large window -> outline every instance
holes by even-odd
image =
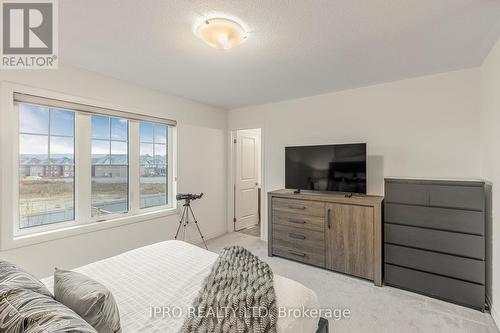
[[[92,115],[92,216],[98,216],[116,213],[128,212],[128,120],[124,119],[98,115]]]
[[[11,193],[14,212],[7,212],[13,221],[14,235],[26,235],[45,231],[115,220],[119,223],[143,214],[151,215],[174,207],[172,157],[173,137],[175,122],[129,113],[29,95],[14,93],[14,116],[18,119],[18,125],[6,131],[18,137],[18,144],[10,145],[19,148],[12,151],[11,163],[0,165],[3,170],[9,170],[9,165],[15,165],[12,183],[8,182],[2,193]],[[2,159],[9,154],[4,154],[10,148],[1,150]]]
[[[166,205],[168,201],[168,187],[167,183],[168,177],[168,162],[167,153],[168,147],[167,143],[168,137],[168,127],[162,124],[142,122],[140,124],[140,208],[145,208]]]
[[[74,220],[75,216],[74,203],[74,191],[75,187],[74,176],[74,129],[75,117],[73,112],[27,104],[19,104],[19,212],[21,229],[36,226]]]

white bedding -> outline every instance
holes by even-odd
[[[166,241],[134,250],[75,269],[75,271],[82,273],[101,283],[111,291],[115,298],[119,308],[123,333],[158,332],[179,332],[186,316],[175,317],[166,315],[152,317],[152,307],[168,307],[175,306],[184,310],[192,304],[200,289],[204,279],[209,273],[212,265],[217,258],[216,254],[187,243],[179,241]],[[274,285],[277,297],[277,306],[290,309],[301,308],[318,308],[319,304],[315,293],[297,282],[275,274],[274,279]],[[278,318],[278,333],[301,333],[316,332],[318,319],[282,317]],[[53,288],[53,277],[42,280],[51,291]]]

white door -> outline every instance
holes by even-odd
[[[237,132],[236,139],[236,157],[235,166],[236,170],[235,175],[236,176],[235,183],[235,230],[239,230],[250,227],[259,223],[258,208],[259,166],[259,134],[253,131],[242,130]]]

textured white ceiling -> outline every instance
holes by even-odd
[[[101,73],[213,105],[229,108],[275,101],[475,66],[480,64],[499,35],[500,0],[175,0],[64,0],[60,2],[60,62]],[[192,34],[193,24],[203,18],[214,16],[237,17],[248,26],[252,34],[245,43],[229,51],[213,49],[204,44]]]

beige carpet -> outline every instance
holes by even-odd
[[[351,312],[351,318],[337,321],[330,320],[330,332],[355,332],[386,333],[398,332],[407,333],[419,332],[426,333],[499,333],[490,315],[485,313],[394,288],[388,287],[375,287],[371,282],[359,279],[279,258],[267,256],[267,243],[262,241],[258,238],[240,233],[230,233],[208,241],[209,250],[216,252],[229,245],[239,245],[243,246],[269,263],[275,273],[295,280],[314,290],[318,295],[322,307],[341,308],[349,308]]]

